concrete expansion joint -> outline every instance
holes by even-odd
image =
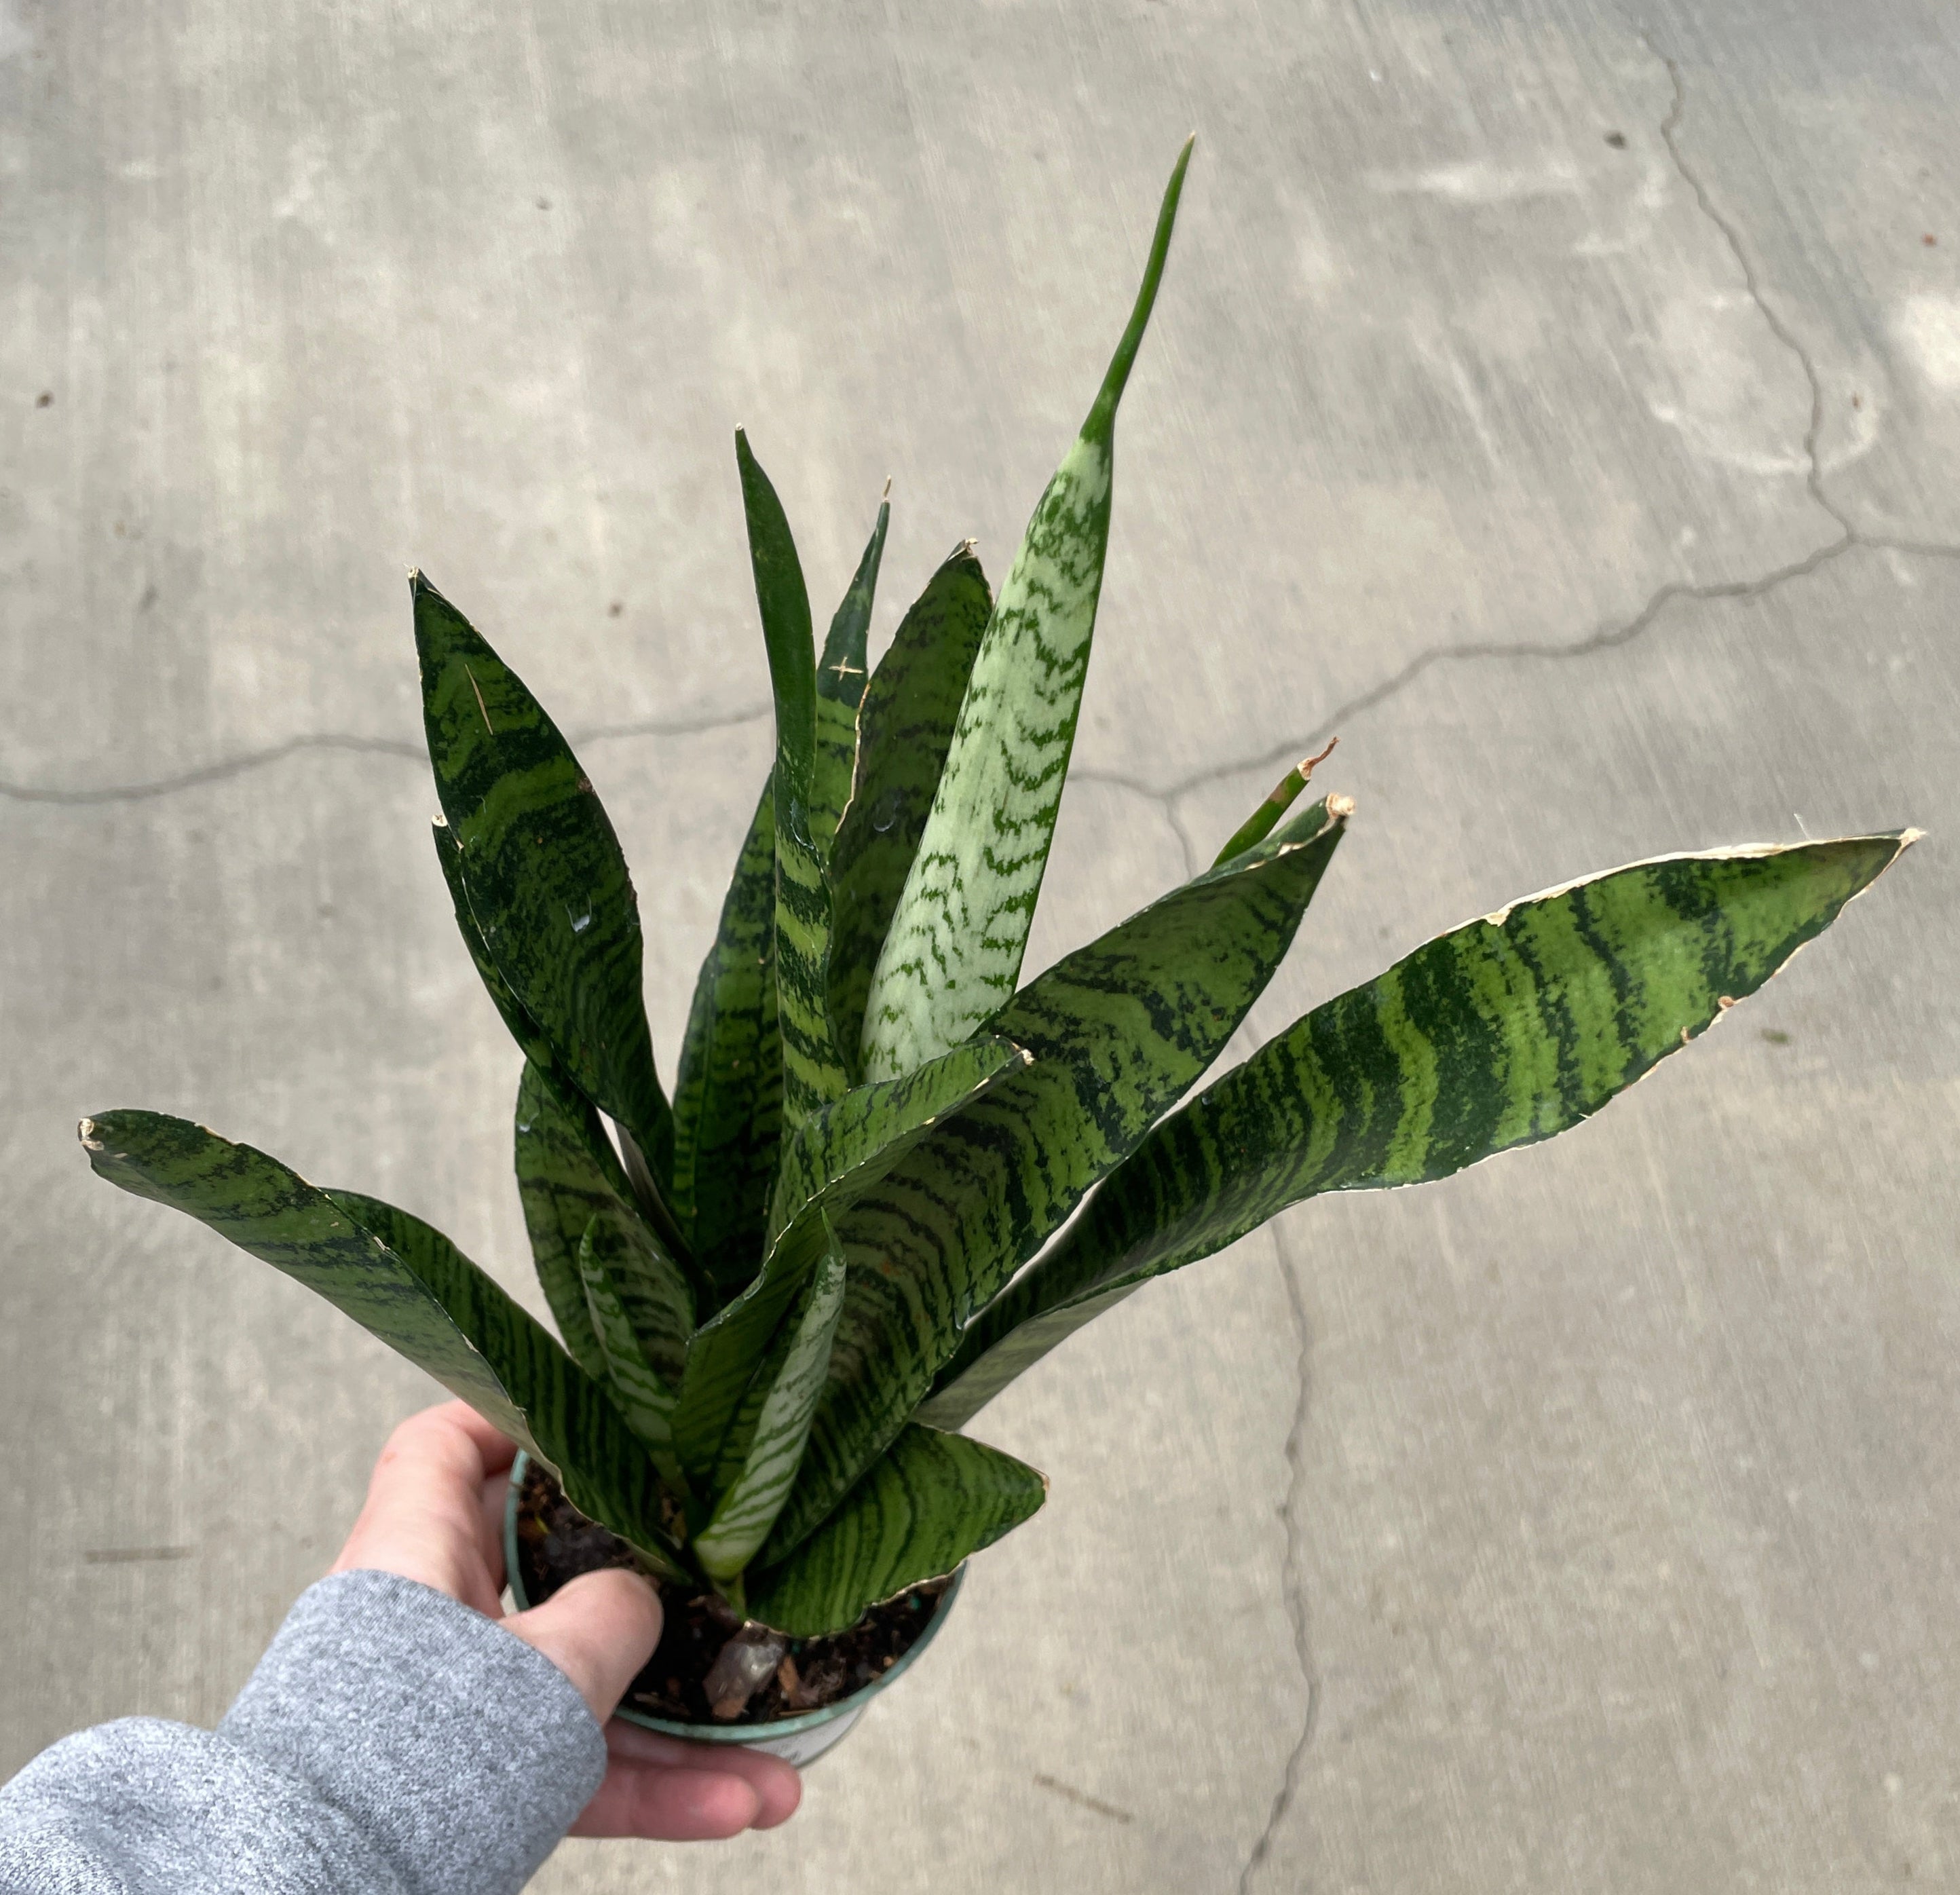
[[[304,753],[325,750],[399,757],[425,765],[428,757],[425,747],[401,740],[329,731],[300,735],[264,748],[150,781],[97,787],[65,788],[27,785],[0,780],[0,800],[65,806],[90,806],[156,800],[262,769]],[[692,736],[738,727],[771,715],[768,705],[688,719],[651,719],[571,733],[570,740],[576,747],[622,739]]]

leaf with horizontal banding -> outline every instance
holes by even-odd
[[[671,1113],[655,1070],[641,993],[641,931],[631,877],[609,818],[568,745],[528,689],[448,600],[419,572],[411,581],[427,735],[439,800],[457,846],[461,880],[481,943],[509,990],[574,1084],[632,1133],[661,1180],[670,1173]]]
[[[694,1542],[695,1553],[711,1578],[727,1581],[741,1572],[765,1538],[795,1479],[817,1396],[822,1387],[844,1288],[845,1265],[827,1230],[824,1251],[809,1276],[796,1310],[781,1329],[777,1344],[754,1377],[724,1441],[714,1479],[714,1511]]]
[[[811,831],[821,853],[828,859],[839,822],[851,795],[857,759],[859,712],[866,685],[868,629],[890,514],[889,502],[883,502],[854,578],[832,622],[817,669],[811,818]]]
[[[918,1406],[968,1322],[1039,1249],[1097,1180],[1119,1161],[1216,1059],[1280,963],[1342,831],[1347,801],[1317,801],[1240,856],[1174,890],[1036,979],[989,1026],[1034,1056],[909,1153],[833,1219],[851,1269],[829,1371],[797,1484],[765,1550],[779,1559],[822,1520]]]
[[[1187,142],[1169,180],[1136,305],[1090,414],[1038,505],[994,606],[976,659],[926,828],[876,966],[864,1012],[861,1069],[871,1079],[892,1078],[966,1039],[1013,996],[1045,870],[1078,718],[1108,543],[1115,416],[1160,281],[1191,147]]]
[[[654,1470],[603,1390],[574,1363],[547,1332],[439,1233],[411,1215],[360,1194],[322,1191],[267,1155],[182,1119],[139,1110],[116,1110],[81,1122],[81,1139],[94,1171],[126,1190],[184,1212],[332,1303],[466,1401],[558,1474],[574,1506],[638,1546],[663,1573],[682,1577],[685,1567],[663,1525],[662,1496]]]
[[[698,1477],[713,1468],[743,1395],[810,1272],[829,1247],[829,1224],[859,1196],[872,1189],[920,1142],[940,1131],[1028,1063],[1029,1054],[1003,1039],[991,1038],[954,1051],[899,1081],[856,1090],[808,1122],[797,1139],[786,1145],[786,1170],[794,1181],[782,1198],[785,1223],[772,1241],[763,1268],[748,1289],[698,1331],[692,1342],[675,1430],[684,1467]]]
[[[597,1215],[608,1218],[634,1249],[636,1279],[645,1285],[637,1307],[648,1324],[642,1342],[656,1363],[663,1362],[676,1383],[694,1320],[694,1296],[686,1275],[638,1215],[638,1202],[594,1107],[553,1071],[528,1062],[519,1085],[515,1113],[514,1144],[517,1180],[537,1273],[567,1347],[588,1374],[603,1381],[606,1373],[606,1358],[591,1325],[578,1252],[586,1231]]]
[[[969,540],[953,549],[905,615],[867,686],[859,711],[857,766],[853,792],[831,851],[834,918],[829,972],[830,1009],[837,1046],[854,1081],[861,1072],[861,1031],[873,972],[926,825],[981,640],[992,610],[992,595]]]
[[[578,1260],[590,1319],[604,1358],[604,1381],[619,1411],[673,1492],[685,1500],[689,1492],[673,1445],[673,1418],[679,1371],[670,1358],[664,1373],[641,1339],[659,1327],[661,1311],[649,1312],[642,1258],[636,1253],[634,1229],[619,1216],[603,1212],[593,1216],[580,1243]]]
[[[808,597],[795,547],[778,496],[738,428],[737,451],[756,592],[772,678],[778,741],[772,778],[776,856],[775,931],[776,984],[783,1068],[783,1124],[791,1134],[808,1116],[842,1094],[848,1083],[832,1037],[826,991],[831,909],[826,866],[811,824],[816,768],[816,662]]]
[[[774,959],[775,854],[773,789],[766,783],[741,850],[712,945],[700,970],[677,1072],[673,1196],[676,1209],[718,1306],[740,1292],[754,1276],[763,1253],[768,1198],[781,1147],[782,1072]]]
[[[1300,1199],[1326,1191],[1392,1186],[1439,1179],[1496,1153],[1548,1139],[1588,1117],[1764,983],[1898,856],[1911,833],[1661,858],[1613,871],[1516,904],[1432,941],[1378,978],[1316,1008],[1153,1131],[1055,1247],[975,1323],[920,1416],[939,1426],[959,1426],[1030,1363],[1143,1281],[1213,1253]]]
[[[1003,1037],[989,1037],[955,1048],[902,1078],[856,1088],[807,1121],[797,1135],[784,1144],[782,1164],[774,1190],[768,1228],[771,1241],[818,1195],[854,1174],[861,1185],[883,1171],[867,1172],[899,1139],[908,1137],[974,1100],[1010,1069],[1026,1065],[1032,1056]]]
[[[752,1581],[748,1594],[750,1616],[791,1637],[822,1637],[847,1629],[873,1606],[957,1569],[963,1562],[1032,1517],[1046,1497],[1047,1479],[1036,1470],[982,1443],[915,1425],[906,1428],[819,1530],[794,1556]]]
[[[514,1040],[531,1060],[549,1065],[553,1058],[548,1042],[511,989],[485,946],[469,906],[462,874],[460,851],[446,819],[438,817],[431,827],[438,862],[451,900],[453,914],[463,941],[485,989]]]

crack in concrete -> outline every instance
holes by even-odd
[[[1488,642],[1426,648],[1392,675],[1341,704],[1304,735],[1255,756],[1209,766],[1167,785],[1153,785],[1117,772],[1087,769],[1075,773],[1082,779],[1121,786],[1170,807],[1195,791],[1243,773],[1275,771],[1320,747],[1357,718],[1399,694],[1434,665],[1453,661],[1471,663],[1510,659],[1577,660],[1631,642],[1647,631],[1668,606],[1678,600],[1701,602],[1759,597],[1813,573],[1858,546],[1878,543],[1856,537],[1840,538],[1783,567],[1746,579],[1702,583],[1672,581],[1659,588],[1632,617],[1575,642],[1527,641]],[[1941,556],[1960,557],[1958,548],[1943,550]]]
[[[1802,443],[1809,496],[1838,529],[1838,536],[1799,559],[1751,578],[1701,584],[1672,580],[1659,587],[1633,616],[1575,642],[1494,641],[1424,648],[1395,673],[1340,705],[1308,734],[1255,757],[1211,766],[1166,786],[1093,767],[1075,772],[1078,779],[1124,788],[1160,804],[1192,873],[1198,852],[1178,805],[1195,791],[1243,773],[1278,769],[1340,733],[1340,728],[1399,695],[1436,664],[1526,659],[1577,661],[1635,642],[1674,604],[1756,600],[1812,575],[1857,548],[1888,550],[1908,556],[1960,560],[1960,546],[1863,530],[1827,492],[1818,447],[1825,413],[1822,379],[1811,353],[1767,298],[1738,228],[1719,208],[1678,142],[1688,103],[1680,63],[1643,36],[1642,43],[1668,74],[1672,96],[1658,132],[1676,171],[1734,258],[1748,295],[1775,339],[1798,364],[1810,394],[1810,413]],[[1275,1254],[1297,1342],[1296,1399],[1284,1448],[1290,1479],[1281,1514],[1284,1539],[1281,1584],[1306,1696],[1302,1721],[1268,1817],[1239,1877],[1239,1895],[1249,1895],[1254,1876],[1268,1857],[1297,1795],[1319,1721],[1322,1686],[1315,1660],[1296,1528],[1305,1489],[1304,1443],[1311,1393],[1310,1327],[1289,1247],[1275,1225]],[[332,749],[423,760],[421,747],[399,741],[328,733],[297,737],[266,749],[146,783],[68,791],[0,782],[0,798],[21,801],[81,805],[152,799],[264,767],[306,750]],[[693,721],[650,721],[591,730],[573,738],[578,744],[642,737],[695,734],[740,725],[769,714],[766,707]]]
[[[1826,489],[1818,447],[1825,411],[1822,376],[1810,352],[1767,298],[1737,227],[1723,213],[1680,147],[1678,135],[1686,110],[1686,89],[1678,62],[1643,35],[1641,42],[1668,73],[1672,97],[1658,132],[1702,215],[1719,231],[1742,274],[1747,292],[1774,336],[1798,363],[1811,395],[1810,415],[1803,441],[1807,490],[1815,504],[1838,527],[1839,536],[1799,559],[1748,579],[1707,584],[1671,581],[1659,588],[1633,616],[1574,643],[1497,642],[1427,648],[1394,674],[1341,705],[1304,739],[1261,756],[1201,771],[1169,787],[1147,785],[1115,772],[1083,772],[1160,802],[1189,861],[1194,849],[1177,804],[1197,788],[1244,772],[1278,769],[1338,734],[1338,726],[1392,699],[1438,662],[1513,658],[1580,659],[1630,643],[1644,634],[1672,603],[1756,599],[1815,573],[1857,548],[1880,549],[1919,557],[1960,560],[1960,547],[1866,532],[1833,500]],[[1239,1878],[1239,1895],[1249,1895],[1253,1877],[1273,1849],[1281,1823],[1293,1804],[1319,1721],[1322,1686],[1313,1655],[1296,1528],[1305,1485],[1303,1443],[1311,1392],[1309,1324],[1290,1252],[1277,1223],[1273,1228],[1278,1263],[1298,1344],[1297,1400],[1284,1448],[1290,1474],[1281,1515],[1285,1535],[1281,1583],[1307,1697],[1302,1721],[1271,1811]]]
[[[339,733],[303,734],[262,749],[145,782],[68,788],[0,782],[0,799],[60,806],[88,806],[153,800],[256,771],[306,751],[329,750],[399,757],[421,763],[428,760],[425,747],[400,740]],[[569,740],[576,747],[622,739],[695,735],[739,726],[770,714],[765,706],[695,719],[650,719],[574,732]]]
[[[1310,1623],[1297,1535],[1298,1511],[1306,1489],[1304,1446],[1312,1385],[1310,1368],[1311,1329],[1290,1251],[1276,1225],[1273,1231],[1277,1263],[1296,1336],[1297,1392],[1294,1407],[1283,1451],[1289,1470],[1287,1494],[1280,1514],[1284,1540],[1281,1572],[1282,1594],[1293,1631],[1296,1656],[1306,1695],[1300,1726],[1264,1828],[1248,1857],[1239,1881],[1239,1895],[1250,1895],[1252,1877],[1271,1852],[1282,1823],[1296,1799],[1306,1757],[1317,1728],[1322,1696],[1322,1682],[1311,1645]]]
[[[1176,804],[1194,791],[1241,774],[1274,771],[1319,747],[1351,721],[1397,696],[1437,664],[1527,659],[1579,661],[1639,639],[1672,604],[1755,600],[1811,575],[1855,549],[1885,550],[1915,557],[1960,561],[1960,546],[1915,540],[1862,529],[1831,498],[1825,487],[1819,451],[1824,402],[1822,376],[1808,349],[1768,299],[1736,225],[1720,209],[1681,148],[1678,136],[1688,100],[1679,63],[1643,37],[1641,43],[1668,74],[1672,93],[1669,108],[1658,130],[1672,161],[1703,215],[1721,235],[1742,277],[1745,290],[1776,340],[1796,361],[1810,395],[1810,416],[1802,442],[1807,493],[1839,530],[1838,536],[1796,560],[1749,578],[1713,582],[1668,581],[1657,588],[1631,617],[1573,642],[1490,641],[1426,648],[1391,675],[1343,702],[1307,733],[1255,756],[1210,766],[1167,785],[1148,782],[1117,771],[1084,769],[1079,777],[1125,788],[1161,804],[1188,855],[1191,846]]]
[[[1739,228],[1717,209],[1704,182],[1688,162],[1678,143],[1678,132],[1685,113],[1686,91],[1679,62],[1643,33],[1640,42],[1666,71],[1672,91],[1669,110],[1657,129],[1677,172],[1689,188],[1701,213],[1722,237],[1742,276],[1746,292],[1776,340],[1797,361],[1809,390],[1812,410],[1801,446],[1806,460],[1806,487],[1815,504],[1840,526],[1847,546],[1857,541],[1857,530],[1853,521],[1829,497],[1825,489],[1818,446],[1823,423],[1824,398],[1822,377],[1810,352],[1768,300],[1742,240]]]

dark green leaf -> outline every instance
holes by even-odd
[[[783,1110],[785,1129],[792,1132],[809,1115],[841,1094],[847,1082],[832,1038],[826,989],[831,908],[826,867],[813,826],[816,742],[816,664],[807,594],[787,518],[774,489],[738,429],[737,449],[756,591],[774,691],[778,747],[772,778],[776,855],[775,945],[779,1025],[783,1057]]]
[[[662,1571],[679,1578],[685,1570],[663,1527],[660,1490],[652,1466],[603,1390],[568,1358],[548,1333],[434,1229],[409,1214],[358,1193],[323,1192],[256,1148],[231,1143],[186,1120],[127,1110],[82,1121],[81,1138],[95,1172],[128,1191],[181,1210],[330,1301],[466,1401],[558,1474],[574,1506],[637,1546]]]
[[[646,1272],[660,1279],[656,1300],[667,1313],[648,1340],[657,1349],[675,1333],[683,1346],[692,1327],[693,1298],[686,1275],[639,1218],[635,1195],[595,1109],[582,1095],[546,1069],[527,1062],[517,1092],[514,1140],[517,1184],[539,1278],[568,1349],[589,1374],[604,1380],[606,1365],[590,1319],[579,1258],[580,1243],[595,1215],[603,1215],[628,1231],[644,1256]]]
[[[723,906],[718,935],[700,970],[679,1066],[676,1084],[674,1195],[677,1212],[718,1306],[752,1279],[763,1253],[768,1202],[781,1146],[782,1071],[774,960],[775,855],[773,790],[765,784]]]
[[[826,1251],[810,1274],[798,1308],[781,1329],[777,1346],[752,1381],[724,1441],[713,1483],[717,1499],[711,1520],[695,1539],[695,1552],[710,1576],[725,1581],[740,1573],[765,1538],[794,1482],[825,1372],[843,1292],[846,1266],[827,1229]]]
[[[425,578],[414,575],[412,586],[427,734],[439,799],[457,846],[462,882],[483,950],[574,1084],[632,1133],[661,1179],[671,1170],[670,1113],[656,1074],[641,994],[641,932],[632,885],[612,825],[569,747],[524,684]]]
[[[1087,419],[1038,505],[996,602],[978,654],[926,828],[875,967],[864,1014],[861,1069],[870,1079],[894,1078],[967,1038],[1013,997],[1049,851],[1085,683],[1109,536],[1115,414],[1157,291],[1191,148],[1186,143],[1164,196],[1147,269],[1128,323]]]
[[[834,1219],[851,1269],[829,1373],[797,1486],[779,1518],[764,1556],[778,1559],[820,1521],[920,1403],[969,1321],[1042,1247],[1094,1183],[1121,1160],[1216,1058],[1280,963],[1338,839],[1348,803],[1303,810],[1265,842],[1171,893],[1039,976],[988,1025],[1035,1057],[933,1133]]]
[[[975,1323],[922,1414],[939,1425],[958,1425],[1047,1349],[1142,1281],[1212,1253],[1301,1199],[1327,1191],[1402,1185],[1439,1179],[1496,1153],[1550,1138],[1589,1116],[1761,986],[1895,858],[1909,837],[1884,836],[1660,859],[1636,865],[1519,903],[1433,941],[1376,979],[1319,1007],[1153,1130],[1055,1248]]]
[[[1034,1469],[981,1443],[915,1425],[906,1428],[816,1534],[788,1560],[750,1585],[748,1607],[753,1617],[792,1637],[822,1637],[847,1629],[873,1606],[945,1575],[1033,1515],[1045,1498],[1046,1479]]]
[[[924,828],[993,600],[979,563],[967,541],[948,556],[904,618],[867,689],[859,714],[859,741],[854,792],[833,845],[831,862],[835,912],[829,976],[831,1011],[838,1046],[854,1081],[861,1071],[860,1036],[873,970]]]
[[[856,1091],[810,1120],[786,1149],[786,1171],[793,1181],[781,1195],[786,1224],[771,1244],[764,1268],[748,1289],[698,1332],[691,1344],[675,1434],[685,1467],[702,1476],[716,1464],[732,1420],[789,1308],[831,1243],[829,1222],[861,1194],[873,1187],[915,1148],[1026,1065],[1029,1055],[1003,1040],[991,1039],[959,1049],[902,1080]]]
[[[669,1346],[656,1350],[641,1339],[661,1334],[670,1315],[657,1295],[650,1295],[644,1257],[635,1240],[644,1234],[625,1218],[602,1212],[592,1219],[580,1245],[578,1263],[590,1316],[606,1362],[605,1382],[622,1414],[676,1494],[685,1497],[689,1491],[673,1446],[673,1417],[684,1348],[673,1349],[672,1336],[660,1337]]]
[[[1011,1069],[1027,1065],[1031,1056],[1002,1037],[988,1037],[957,1047],[899,1079],[858,1087],[808,1120],[794,1139],[786,1142],[773,1196],[768,1229],[771,1240],[819,1194],[849,1176],[861,1190],[884,1173],[897,1141],[910,1138],[975,1100]],[[842,1204],[842,1198],[833,1189],[829,1202]]]
[[[839,820],[852,792],[857,754],[859,707],[865,690],[868,628],[889,517],[889,502],[883,502],[873,532],[848,591],[833,618],[818,667],[815,716],[816,733],[810,826],[819,849],[828,858]]]
[[[549,1043],[512,992],[487,950],[468,903],[457,841],[445,819],[439,817],[432,826],[433,839],[458,928],[485,989],[514,1039],[530,1060],[549,1065],[553,1059]]]

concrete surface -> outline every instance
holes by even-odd
[[[1933,836],[1767,993],[1600,1121],[1440,1188],[1316,1205],[1125,1307],[1003,1399],[977,1431],[1054,1476],[1047,1511],[981,1562],[931,1662],[813,1776],[788,1830],[716,1851],[571,1845],[539,1885],[623,1889],[1782,1891],[1937,1886],[1960,1870],[1952,836],[1960,826],[1960,31],[1935,0],[1606,5],[1004,0],[988,6],[11,1],[0,8],[0,1435],[14,1459],[0,1624],[0,1772],[72,1726],[132,1710],[213,1719],[348,1521],[373,1452],[428,1385],[296,1288],[90,1177],[72,1140],[78,1113],[117,1103],[188,1113],[438,1220],[514,1288],[526,1277],[508,1172],[512,1058],[445,912],[425,821],[402,581],[422,563],[540,688],[571,730],[638,865],[659,1043],[670,1049],[768,741],[729,432],[739,419],[781,484],[823,595],[847,578],[882,481],[896,476],[880,635],[943,550],[965,533],[1000,569],[1092,387],[1128,300],[1163,175],[1185,131],[1202,135],[1158,322],[1123,416],[1115,537],[1090,699],[1043,918],[1039,958],[1140,903],[1227,833],[1287,760],[1338,732],[1331,785],[1362,812],[1281,986],[1259,1010],[1266,1030],[1428,935],[1510,896],[1640,854],[1917,820]]]

